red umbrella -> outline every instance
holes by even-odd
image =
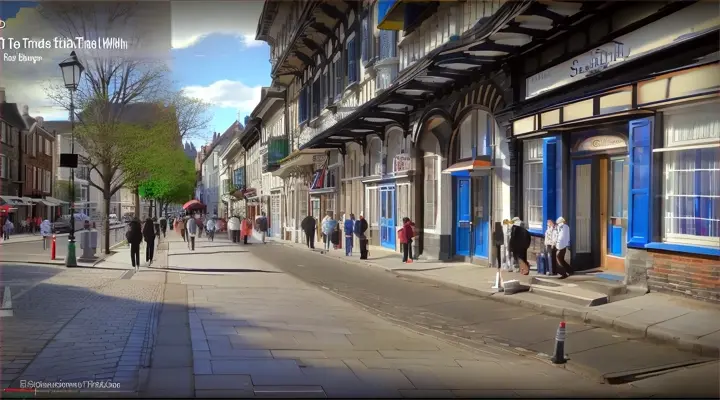
[[[183,209],[187,210],[196,209],[200,209],[205,208],[205,204],[204,206],[200,201],[196,200],[190,200],[183,205]]]

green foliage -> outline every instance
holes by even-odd
[[[186,157],[182,149],[177,148],[166,153],[160,158],[165,167],[156,169],[151,176],[141,182],[138,189],[141,197],[160,201],[164,203],[184,203],[192,197],[195,185],[195,174],[194,163]]]

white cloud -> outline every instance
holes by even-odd
[[[22,8],[15,17],[7,20],[5,28],[0,32],[0,36],[6,39],[6,45],[2,53],[15,56],[22,54],[37,58],[35,63],[20,62],[19,56],[15,61],[3,61],[0,73],[0,87],[5,88],[6,101],[16,103],[21,107],[27,105],[32,116],[41,116],[47,120],[68,119],[68,112],[48,98],[47,89],[63,83],[58,63],[67,58],[73,49],[54,47],[54,38],[62,38],[66,36],[58,28],[61,20],[50,20],[38,12],[36,8]],[[169,7],[163,9],[162,3],[146,3],[138,12],[138,18],[121,26],[101,27],[103,35],[125,38],[131,45],[131,49],[122,51],[121,57],[140,57],[147,60],[154,59],[165,61],[170,60],[170,35],[163,32],[170,33]],[[9,50],[7,43],[10,38],[40,40],[49,40],[53,44],[52,48]],[[80,59],[86,67],[91,66],[94,58],[108,56],[108,51],[75,49]],[[155,23],[151,26],[144,24],[143,18],[152,18]],[[117,56],[120,50],[113,50],[111,56]],[[141,41],[133,40],[141,36]],[[141,28],[135,21],[140,21]]]
[[[197,98],[217,107],[232,108],[242,112],[251,112],[259,102],[261,98],[261,86],[250,87],[239,81],[221,80],[213,83],[207,86],[190,86],[183,88],[184,92],[191,97]]]
[[[265,43],[254,39],[258,21],[263,5],[263,1],[172,1],[172,48],[178,49],[191,47],[207,36],[214,34],[222,34],[236,37],[247,47],[255,47]]]

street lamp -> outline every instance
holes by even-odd
[[[71,133],[71,154],[66,159],[66,163],[61,162],[61,166],[68,167],[71,169],[70,191],[72,196],[70,204],[70,212],[71,216],[68,249],[66,260],[66,267],[77,267],[75,240],[75,169],[78,165],[77,155],[75,154],[74,141],[74,119],[75,115],[74,106],[74,93],[77,89],[84,69],[73,50],[70,55],[70,57],[59,64],[62,74],[65,86],[69,90],[70,96],[70,111]]]

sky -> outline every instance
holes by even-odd
[[[200,99],[210,104],[209,114],[211,121],[206,133],[207,138],[214,132],[224,132],[236,119],[242,121],[254,108],[260,99],[261,87],[270,84],[269,45],[255,39],[257,23],[263,5],[262,1],[182,1],[141,3],[143,9],[134,13],[133,22],[113,25],[97,35],[127,38],[131,48],[122,52],[122,56],[166,64],[169,68],[172,86],[183,90],[189,96]],[[5,88],[7,101],[29,106],[31,116],[41,116],[48,120],[66,120],[68,113],[49,98],[52,91],[47,88],[63,83],[58,63],[67,57],[72,49],[58,49],[53,38],[69,36],[63,27],[49,22],[47,12],[41,14],[36,3],[1,1],[0,6],[0,27],[0,44],[4,44],[4,49],[0,46],[0,86]],[[48,49],[9,48],[10,38],[48,39],[54,44]],[[81,60],[99,57],[100,50],[76,50]],[[21,53],[36,60],[23,62],[5,58]],[[205,139],[197,138],[192,141],[198,146],[205,143]]]

